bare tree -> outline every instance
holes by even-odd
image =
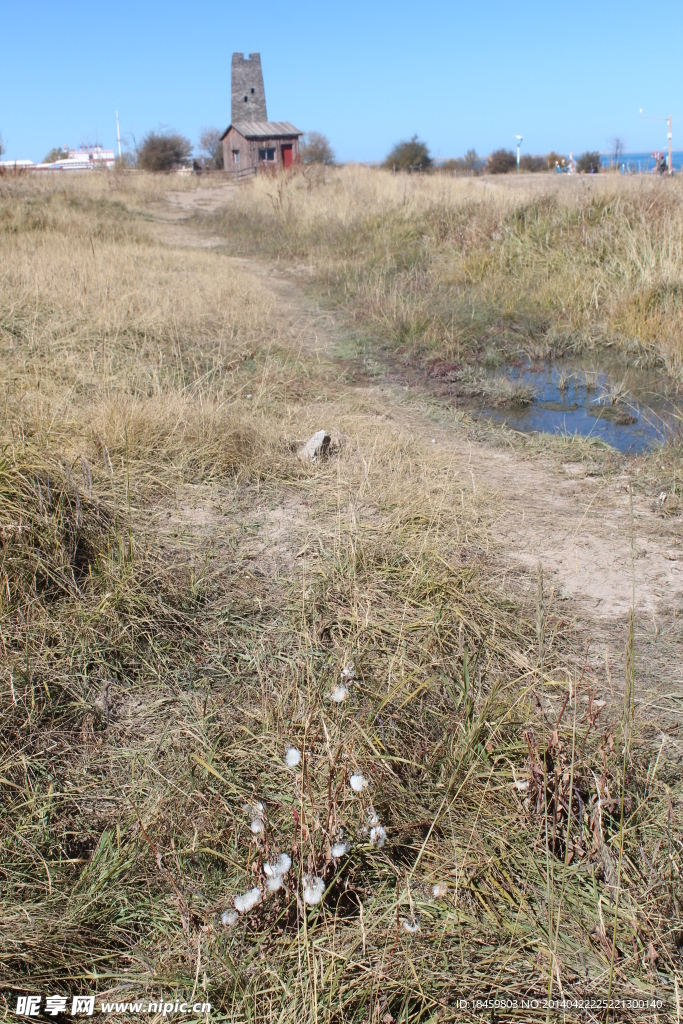
[[[462,160],[466,172],[473,173],[479,162],[479,158],[475,148],[469,148]]]
[[[623,139],[616,135],[612,140],[611,144],[612,154],[614,165],[618,168],[624,152],[625,146]]]
[[[192,148],[190,141],[181,135],[172,131],[158,132],[151,131],[144,138],[138,152],[138,165],[141,169],[156,172],[168,172],[181,165],[189,158]]]
[[[315,131],[311,131],[306,134],[303,139],[300,151],[300,155],[302,162],[306,164],[319,163],[330,165],[334,163],[335,156],[328,138],[322,133]]]
[[[5,151],[4,145],[3,142],[2,135],[0,132],[0,157],[2,156]]]
[[[221,170],[224,168],[223,157],[223,149],[220,130],[214,127],[208,127],[202,129],[199,140],[200,151],[206,155],[207,163],[212,169]]]

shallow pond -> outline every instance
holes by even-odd
[[[655,445],[667,442],[683,433],[683,388],[677,389],[661,370],[646,370],[625,366],[619,362],[597,364],[585,359],[571,361],[509,364],[491,372],[492,390],[495,394],[496,384],[514,385],[532,400],[500,404],[485,396],[478,401],[476,411],[481,416],[505,423],[520,431],[536,431],[598,438],[623,452],[641,452]]]

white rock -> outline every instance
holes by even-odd
[[[298,452],[298,457],[304,461],[316,462],[326,457],[331,440],[330,436],[326,430],[318,430]]]
[[[247,913],[255,907],[260,902],[261,896],[260,890],[256,886],[246,893],[240,896],[235,897],[234,902],[235,907],[239,914],[243,914]]]

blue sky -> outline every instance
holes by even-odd
[[[674,149],[683,148],[683,76],[679,67],[683,34],[683,3],[666,0],[651,6],[629,0],[587,3],[476,0],[472,2],[347,0],[336,2],[189,0],[87,0],[0,0],[0,127],[8,158],[40,160],[51,146],[96,141],[112,147],[115,142],[115,108],[119,109],[122,131],[140,138],[150,129],[169,125],[196,141],[203,126],[227,127],[230,115],[230,60],[232,51],[261,51],[269,118],[290,120],[304,130],[317,129],[328,135],[339,159],[380,160],[395,141],[418,132],[437,157],[457,156],[472,146],[482,155],[499,146],[513,147],[515,133],[524,135],[524,152],[606,150],[613,135],[621,135],[630,151],[665,147],[665,125],[638,120],[638,108],[654,114],[672,114]]]

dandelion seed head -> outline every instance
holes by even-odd
[[[250,825],[251,832],[256,835],[263,831],[263,825],[261,817],[255,817],[252,821]]]
[[[283,876],[288,872],[291,866],[291,859],[287,854],[282,853],[274,864],[265,863],[263,869],[266,876],[271,877]]]
[[[274,874],[266,880],[266,885],[268,892],[275,892],[279,890],[283,884],[283,876],[280,874]]]
[[[446,896],[448,891],[447,883],[439,882],[434,885],[432,889],[433,894],[435,898],[442,898]]]
[[[346,686],[340,684],[331,691],[328,696],[333,702],[340,703],[344,701],[348,696],[349,692]]]
[[[235,910],[225,910],[221,916],[221,921],[224,926],[229,928],[234,926],[238,920],[239,916],[238,912]]]
[[[304,887],[304,900],[307,905],[316,905],[321,899],[323,895],[325,887],[323,879],[314,875],[308,875],[305,880]]]
[[[370,840],[371,844],[381,848],[384,844],[386,840],[386,830],[382,825],[378,825],[370,829]]]
[[[420,925],[419,920],[414,921],[414,922],[404,918],[401,921],[403,931],[409,934],[414,934],[420,931]]]
[[[255,907],[260,902],[261,896],[260,891],[256,886],[242,895],[235,897],[234,902],[235,908],[239,914],[243,914],[247,913]]]
[[[350,786],[354,792],[359,793],[365,789],[368,785],[367,781],[362,774],[354,773],[350,778]]]
[[[301,759],[300,751],[294,747],[289,747],[286,752],[285,761],[288,767],[296,767],[300,763]]]
[[[291,866],[291,858],[285,853],[281,853],[275,866],[278,873],[282,875],[286,874],[290,870]]]
[[[339,858],[345,855],[349,848],[348,844],[342,842],[338,842],[332,845],[331,854],[334,859]]]

